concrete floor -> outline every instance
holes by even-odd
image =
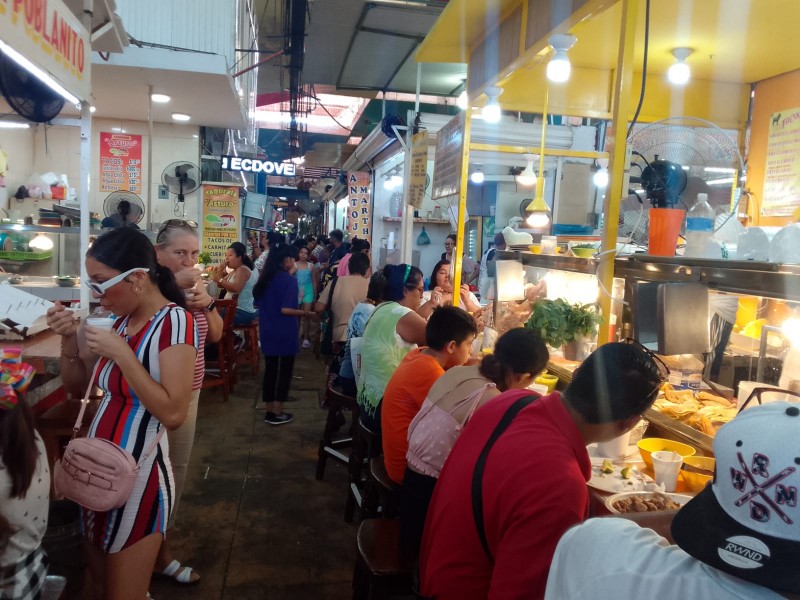
[[[290,397],[296,399],[284,408],[295,415],[295,422],[276,427],[263,423],[264,409],[260,399],[261,380],[243,373],[229,402],[225,403],[217,388],[206,390],[201,397],[194,450],[172,540],[175,558],[196,569],[203,579],[194,587],[154,579],[150,591],[155,600],[186,599],[350,599],[355,552],[356,525],[344,523],[343,516],[347,487],[346,467],[329,459],[324,481],[315,481],[315,470],[318,444],[326,414],[318,406],[318,392],[325,382],[324,363],[314,358],[309,349],[299,355]]]

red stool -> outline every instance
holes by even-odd
[[[238,353],[238,358],[237,362],[242,365],[250,365],[254,376],[258,376],[261,352],[259,346],[259,323],[257,318],[251,323],[246,325],[234,327],[236,331],[241,331],[245,339],[244,347]]]

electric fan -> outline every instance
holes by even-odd
[[[184,216],[185,206],[184,207],[185,195],[193,192],[199,188],[201,181],[201,172],[199,167],[195,164],[182,161],[170,163],[163,171],[162,176],[162,184],[172,194],[176,196],[176,201],[174,207],[174,212],[176,216]]]
[[[716,229],[720,228],[737,210],[741,190],[740,181],[744,169],[743,162],[732,135],[707,120],[690,117],[673,117],[637,128],[628,140],[631,157],[631,171],[629,195],[621,204],[620,236],[629,238],[633,243],[647,245],[650,207],[689,209],[694,205],[698,193],[708,193],[709,202],[717,211]]]
[[[110,228],[129,227],[138,228],[137,225],[142,219],[144,215],[144,204],[137,194],[127,191],[115,191],[108,195],[104,201],[103,208],[105,217],[101,223],[101,228]]]
[[[65,100],[25,69],[21,67],[4,54],[0,53],[0,90],[11,108],[23,117],[31,122],[42,123],[49,122],[58,115],[64,106]]]

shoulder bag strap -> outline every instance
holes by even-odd
[[[482,489],[485,466],[489,453],[496,442],[512,422],[519,412],[538,398],[538,396],[529,395],[521,398],[514,402],[507,410],[488,439],[478,458],[473,474],[471,488],[472,510],[474,520],[479,538],[484,551],[490,562],[494,562],[487,540],[485,530]]]

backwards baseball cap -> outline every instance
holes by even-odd
[[[672,526],[672,534],[678,546],[695,558],[726,573],[777,591],[800,593],[800,578],[796,569],[800,561],[800,508],[797,501],[800,481],[800,405],[781,402],[774,402],[745,411],[719,430],[713,444],[716,466],[712,483],[680,510],[675,517]]]

